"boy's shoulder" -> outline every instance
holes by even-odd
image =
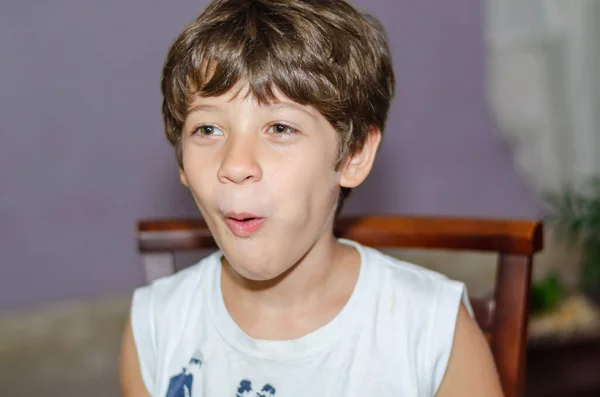
[[[412,294],[419,298],[433,297],[446,288],[454,288],[461,291],[464,287],[464,284],[449,278],[443,274],[416,264],[395,257],[373,248],[363,246],[362,249],[366,265],[375,268],[386,285],[395,290],[401,291],[407,294]]]
[[[187,302],[201,292],[201,283],[213,274],[212,270],[219,265],[219,251],[205,257],[198,262],[171,275],[156,280],[146,285],[136,289],[133,297],[134,303],[144,301],[149,305],[151,309],[160,312],[167,312],[172,311],[175,306],[183,307],[183,303]]]
[[[368,288],[376,297],[377,305],[383,305],[390,309],[382,312],[390,314],[399,327],[411,325],[405,329],[419,333],[423,330],[447,330],[451,336],[460,304],[463,304],[472,316],[472,311],[465,283],[451,279],[445,275],[410,262],[402,260],[372,248],[363,247],[366,267],[377,277],[370,277],[371,282]]]
[[[464,306],[472,317],[473,315],[465,284],[459,281],[453,280],[443,274],[397,258],[374,249],[364,247],[364,254],[367,259],[366,264],[379,276],[375,278],[378,284],[370,286],[375,293],[376,318],[383,321],[372,321],[376,324],[393,324],[387,328],[392,330],[385,341],[385,346],[396,346],[390,350],[397,355],[399,351],[415,359],[421,369],[420,376],[423,380],[423,387],[433,396],[438,389],[446,370],[452,348],[460,304]]]

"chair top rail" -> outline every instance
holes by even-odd
[[[377,247],[418,248],[479,251],[489,251],[512,254],[532,255],[543,249],[543,223],[536,219],[488,219],[472,218],[384,216],[374,216],[343,217],[336,222],[335,231],[337,236],[355,240],[365,245]],[[147,219],[138,221],[138,247],[141,252],[153,252],[215,248],[215,243],[205,221],[199,219]]]

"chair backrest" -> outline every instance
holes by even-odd
[[[505,397],[522,397],[524,390],[525,351],[526,346],[529,296],[533,255],[543,248],[543,224],[537,220],[517,220],[376,216],[363,216],[351,218],[342,218],[336,223],[335,234],[375,248],[403,248],[457,250],[498,252],[499,256],[494,296],[488,299],[471,300],[477,321],[488,339],[500,376]],[[139,252],[143,255],[147,282],[175,272],[174,252],[182,250],[196,250],[217,248],[206,224],[202,219],[189,220],[143,220],[138,222],[137,239]]]

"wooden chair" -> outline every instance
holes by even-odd
[[[543,248],[543,224],[536,220],[511,220],[370,216],[350,218],[343,218],[338,221],[335,230],[337,236],[347,238],[375,248],[405,248],[482,251],[495,252],[499,254],[495,291],[492,298],[472,301],[476,319],[489,341],[500,376],[505,397],[522,397],[524,389],[525,352],[527,337],[528,303],[533,255]],[[193,250],[217,248],[208,228],[203,220],[143,220],[138,223],[138,248],[144,259],[147,281],[173,273],[175,269],[174,251]]]

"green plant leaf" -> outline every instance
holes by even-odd
[[[548,224],[553,227],[555,239],[566,242],[571,247],[575,246],[582,249],[582,257],[580,281],[581,288],[588,289],[600,289],[600,176],[589,179],[581,188],[577,189],[572,186],[566,186],[563,190],[556,192],[550,192],[543,195],[545,219]]]
[[[531,288],[530,311],[535,314],[551,311],[556,308],[563,298],[565,294],[565,290],[557,274],[551,273],[542,280],[533,284]]]

